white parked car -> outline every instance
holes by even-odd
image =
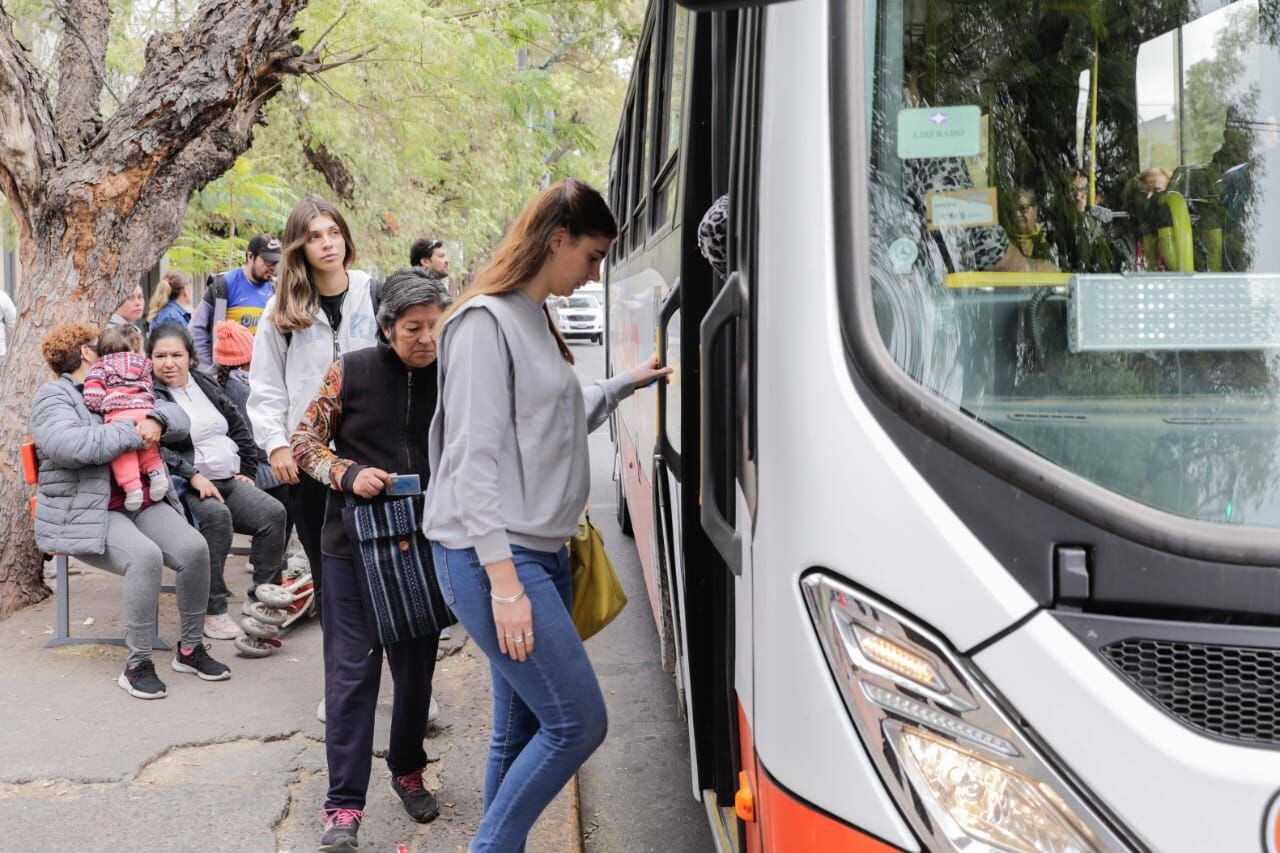
[[[575,294],[557,301],[556,314],[560,332],[566,339],[577,338],[589,338],[592,343],[602,343],[604,328],[604,314],[602,302],[592,295]]]

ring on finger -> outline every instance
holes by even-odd
[[[525,641],[523,636],[518,636],[514,638],[513,642],[517,644],[523,644]]]

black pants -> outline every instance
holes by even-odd
[[[371,644],[372,629],[367,623],[354,561],[325,555],[325,582],[322,605],[325,615],[323,642],[325,673],[325,737],[329,784],[325,808],[363,809],[371,771],[375,717],[384,649]],[[386,646],[385,651],[394,686],[393,704],[387,765],[393,776],[405,775],[426,766],[424,744],[438,636],[433,634]]]
[[[326,501],[329,489],[300,470],[298,471],[299,483],[289,486],[289,511],[310,566],[315,593],[322,610],[321,583],[323,570],[321,548],[321,533],[325,519]]]
[[[289,486],[286,484],[282,484],[262,490],[272,496],[284,506],[286,510],[285,535],[286,549],[287,551],[288,543],[293,533],[293,528],[292,513],[289,496]]]

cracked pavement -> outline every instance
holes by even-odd
[[[168,698],[149,702],[130,697],[115,684],[126,656],[123,648],[95,645],[43,649],[56,621],[56,601],[51,598],[0,623],[0,783],[0,851],[44,848],[84,851],[314,851],[327,781],[322,725],[314,714],[322,692],[321,635],[317,624],[304,624],[285,636],[283,648],[264,660],[237,657],[230,641],[208,641],[213,655],[233,667],[230,681],[209,683],[170,669],[171,651],[155,653],[158,674],[168,687]],[[390,787],[382,752],[376,751],[360,848],[393,852],[402,843],[410,851],[464,851],[481,815],[481,790],[490,711],[488,671],[459,627],[455,627],[452,653],[437,663],[434,690],[442,712],[426,743],[430,763],[423,779],[441,800],[441,816],[424,826],[408,819]],[[71,577],[71,622],[74,635],[121,635],[121,579],[87,569]],[[575,782],[563,791],[530,836],[529,851],[580,851]],[[384,668],[374,741],[377,750],[385,750],[390,713],[390,677]],[[174,595],[160,596],[160,635],[172,643],[177,634]],[[249,584],[244,557],[232,557],[226,569],[229,587],[238,592]],[[238,595],[230,606],[239,613]]]

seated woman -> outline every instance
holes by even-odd
[[[188,484],[182,498],[208,544],[210,564],[210,581],[203,629],[205,636],[215,639],[233,639],[243,632],[228,615],[228,595],[224,570],[234,531],[252,535],[253,585],[278,582],[285,548],[285,509],[281,503],[254,486],[253,478],[258,466],[258,452],[249,429],[236,407],[210,377],[192,369],[196,363],[195,346],[188,330],[179,324],[164,324],[153,331],[147,343],[147,353],[155,365],[157,397],[178,404],[191,420],[190,437],[162,453],[172,473]]]
[[[151,414],[136,424],[124,419],[108,424],[85,408],[82,392],[84,379],[95,362],[98,330],[84,322],[58,325],[41,342],[44,359],[58,378],[38,389],[29,422],[40,465],[34,536],[44,552],[69,554],[89,565],[124,576],[123,602],[126,645],[130,654],[117,684],[136,698],[161,699],[168,691],[156,673],[152,653],[163,566],[167,564],[177,572],[176,591],[182,632],[172,668],[210,681],[230,678],[230,668],[212,658],[201,642],[202,619],[208,597],[209,553],[204,540],[185,520],[171,489],[162,501],[153,503],[145,496],[140,510],[124,510],[124,493],[112,487],[109,462],[125,451],[186,440],[189,422],[182,409],[159,400]]]
[[[1019,188],[1014,193],[1015,203],[1011,226],[1008,230],[1010,240],[1022,255],[1033,263],[1050,264],[1054,270],[1058,268],[1058,261],[1056,249],[1041,218],[1040,203],[1039,197],[1034,191],[1027,188]]]

